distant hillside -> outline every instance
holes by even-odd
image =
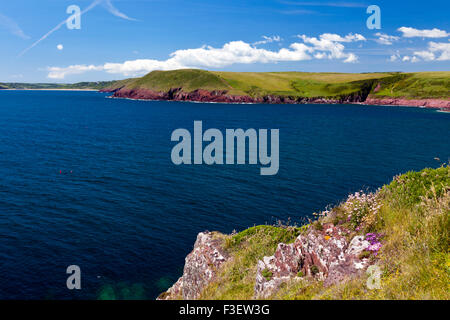
[[[83,82],[72,84],[64,84],[42,83],[0,83],[0,89],[36,89],[34,90],[43,89],[85,89],[100,90],[106,87],[113,85],[117,81],[102,81],[100,82]]]
[[[255,96],[274,95],[312,97],[334,97],[360,91],[366,85],[381,84],[376,92],[372,92],[375,96],[384,97],[428,98],[449,98],[450,86],[450,72],[393,73],[367,73],[357,74],[335,73],[274,72],[220,72],[190,69],[171,71],[154,71],[141,78],[118,81],[105,88],[112,91],[119,88],[134,89],[146,89],[158,92],[165,91],[175,88],[180,88],[185,92],[190,92],[198,90],[221,91],[225,90],[232,95],[244,95]]]
[[[450,72],[394,73],[364,73],[360,74],[330,73],[278,72],[221,72],[192,69],[185,69],[172,71],[154,71],[141,78],[123,80],[106,87],[103,91],[114,92],[114,97],[155,100],[200,101],[209,102],[232,102],[279,103],[364,103],[368,98],[371,104],[383,104],[425,106],[445,109],[450,108]]]
[[[171,71],[154,71],[140,78],[134,78],[117,81],[89,82],[83,82],[72,84],[54,84],[40,83],[36,84],[12,83],[0,83],[0,89],[90,89],[113,93],[113,97],[152,100],[194,101],[205,102],[244,103],[356,103],[430,107],[450,111],[450,71],[438,72],[402,73],[398,72],[378,73],[317,73],[295,72],[230,72],[208,71],[196,69],[182,69]]]

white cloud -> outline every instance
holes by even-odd
[[[396,36],[389,35],[381,33],[376,33],[375,35],[379,38],[375,40],[376,42],[385,45],[392,45],[393,43],[394,42],[399,40],[400,38]]]
[[[74,65],[67,67],[63,68],[57,67],[49,67],[48,70],[49,71],[48,78],[53,79],[63,79],[68,75],[80,74],[84,73],[88,71],[99,71],[103,70],[103,67],[99,66],[89,65],[90,66],[82,65]]]
[[[350,53],[346,59],[343,61],[346,63],[354,63],[358,61],[358,57],[354,54],[352,53]]]
[[[305,35],[299,35],[298,37],[302,39],[305,43],[313,45],[312,49],[319,52],[315,54],[315,58],[321,59],[325,58],[332,59],[344,59],[344,63],[350,63],[357,62],[358,58],[354,53],[348,53],[344,52],[345,48],[341,42],[350,42],[363,41],[367,40],[361,35],[357,34],[350,34],[344,37],[342,37],[336,34],[331,34],[328,33],[320,35],[319,39],[315,37],[309,37]]]
[[[320,36],[321,39],[327,40],[335,42],[347,42],[362,41],[366,41],[366,38],[363,36],[359,34],[354,34],[350,33],[344,37],[339,36],[341,35],[326,33]]]
[[[410,38],[414,37],[431,38],[442,38],[450,36],[450,34],[443,30],[437,29],[438,28],[431,29],[427,29],[421,30],[410,27],[402,27],[397,30],[403,33],[403,37]]]
[[[127,61],[120,63],[106,63],[98,66],[76,65],[65,67],[48,67],[48,77],[54,79],[64,79],[66,75],[78,74],[90,71],[104,71],[113,74],[120,74],[124,76],[140,76],[155,70],[171,70],[189,68],[220,68],[236,64],[270,63],[303,61],[314,59],[336,59],[341,60],[345,63],[353,63],[358,61],[356,54],[344,52],[345,48],[341,42],[362,41],[366,39],[358,34],[354,35],[350,34],[344,37],[331,34],[324,34],[318,39],[305,36],[299,36],[304,43],[293,43],[288,47],[275,51],[258,48],[242,41],[234,41],[227,43],[222,48],[216,48],[209,46],[204,46],[199,48],[178,50],[170,54],[170,58],[166,60],[142,59]]]
[[[395,54],[391,55],[388,61],[392,62],[399,61],[397,60],[401,59],[400,51],[398,49]]]
[[[433,52],[427,51],[418,51],[414,52],[414,55],[419,57],[426,61],[431,61],[435,60],[435,56]]]
[[[282,40],[280,36],[276,35],[274,36],[263,36],[261,37],[265,40],[258,41],[254,43],[253,44],[253,45],[268,44],[266,43],[280,42]]]
[[[429,45],[429,51],[438,56],[436,60],[441,61],[449,61],[450,59],[450,43],[442,43],[430,42]]]
[[[411,62],[413,63],[423,61],[427,62],[438,61],[450,61],[450,43],[445,42],[441,43],[431,41],[428,44],[428,48],[425,50],[413,51],[413,55],[410,56],[406,55],[402,57],[401,56],[398,50],[396,54],[395,54],[390,57],[389,61],[393,62],[401,59],[404,62]]]
[[[0,13],[0,27],[4,27],[6,29],[11,33],[23,39],[29,39],[29,36],[27,36],[16,22],[12,19]]]

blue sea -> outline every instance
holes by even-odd
[[[197,233],[206,230],[216,230],[227,233],[260,224],[272,224],[279,220],[301,224],[315,212],[342,201],[350,193],[360,190],[373,190],[389,182],[394,175],[408,171],[438,166],[450,157],[450,114],[418,108],[344,105],[241,105],[135,101],[108,99],[106,94],[92,92],[0,91],[0,299],[153,299],[181,276],[185,257],[192,249]],[[194,120],[203,120],[203,129],[280,128],[280,170],[276,176],[260,176],[260,165],[174,166],[170,156],[174,143],[170,139],[172,131],[178,128],[193,130]],[[66,287],[66,267],[77,264],[81,269],[82,290],[69,291]]]

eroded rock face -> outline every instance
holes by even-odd
[[[125,98],[141,100],[153,100],[176,101],[210,102],[219,103],[248,103],[271,104],[330,104],[353,103],[359,103],[364,101],[366,94],[362,93],[355,93],[340,97],[334,98],[329,98],[317,97],[313,98],[286,96],[268,95],[261,97],[254,97],[243,95],[240,96],[227,94],[227,91],[211,91],[200,89],[190,92],[183,91],[182,88],[173,88],[165,92],[158,92],[142,88],[134,89],[121,88],[112,91],[104,90],[100,90],[103,92],[113,92],[112,98]]]
[[[330,224],[324,226],[323,231],[312,230],[306,235],[300,235],[294,243],[288,244],[280,243],[274,255],[269,257],[265,257],[258,262],[255,289],[255,298],[266,298],[279,288],[281,283],[299,276],[304,277],[310,277],[324,281],[324,285],[327,286],[340,282],[349,277],[352,277],[358,274],[368,266],[368,259],[359,259],[360,254],[371,244],[361,236],[354,237],[349,244],[345,237],[345,231]]]
[[[450,111],[450,100],[438,99],[415,99],[393,98],[374,98],[370,97],[363,103],[370,105],[381,105],[404,106],[422,107],[429,108],[436,108],[441,109],[446,111]]]
[[[207,232],[198,234],[193,251],[186,257],[183,275],[173,286],[164,293],[157,299],[165,300],[178,299],[193,300],[198,298],[205,287],[214,280],[220,267],[228,258],[222,248],[221,240],[214,238],[213,233]]]
[[[364,236],[355,236],[349,243],[346,238],[348,230],[329,223],[324,225],[321,231],[310,228],[306,234],[298,236],[295,242],[288,244],[280,243],[272,256],[265,257],[257,263],[257,270],[254,289],[255,299],[267,298],[279,289],[282,283],[292,280],[313,279],[323,281],[325,287],[344,281],[349,278],[359,275],[369,266],[369,258],[360,259],[361,253],[369,247],[370,243],[364,239]],[[215,280],[223,264],[230,259],[223,248],[223,242],[219,237],[214,237],[214,233],[205,232],[199,234],[195,243],[193,251],[186,257],[183,275],[168,291],[160,295],[159,299],[163,300],[178,299],[193,300],[198,299],[206,286]]]

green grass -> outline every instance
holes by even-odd
[[[331,97],[358,92],[362,89],[363,85],[374,80],[390,76],[390,74],[385,73],[363,74],[323,73],[283,72],[276,72],[260,73],[250,72],[246,73],[232,72],[212,72],[220,77],[236,90],[242,91],[251,96],[276,95],[281,95],[299,97]]]
[[[450,72],[423,72],[419,73],[400,74],[392,78],[388,78],[381,81],[381,89],[375,93],[375,97],[399,97],[411,99],[418,98],[426,98],[449,99],[450,87]]]
[[[374,97],[436,98],[449,98],[449,90],[450,72],[398,73],[364,73],[360,74],[346,73],[316,73],[294,72],[229,72],[209,71],[194,69],[184,69],[171,71],[154,71],[141,78],[122,80],[110,86],[111,90],[123,87],[130,89],[147,89],[155,91],[166,91],[176,88],[180,88],[187,93],[200,89],[211,91],[225,91],[231,95],[245,95],[255,97],[262,97],[268,95],[311,98],[339,98],[354,94],[360,94],[364,96],[371,92]],[[374,90],[377,85],[381,85],[375,93]]]
[[[154,71],[140,78],[101,82],[86,82],[71,84],[46,84],[0,83],[0,89],[107,89],[113,91],[121,88],[132,89],[146,89],[160,92],[180,88],[185,92],[190,92],[200,89],[211,91],[225,91],[231,95],[245,95],[255,97],[262,97],[268,95],[311,98],[339,98],[354,94],[360,94],[364,96],[370,93],[372,97],[378,98],[389,97],[413,99],[435,98],[440,99],[449,99],[450,85],[450,72],[393,73],[316,73],[294,72],[230,72],[208,71],[196,69],[182,69],[171,71]]]
[[[224,247],[232,258],[222,268],[217,279],[202,292],[201,299],[253,299],[257,261],[263,257],[272,255],[280,242],[291,243],[302,232],[308,232],[308,228],[317,226],[326,221],[342,222],[343,226],[351,230],[350,239],[356,235],[375,232],[384,234],[381,250],[376,258],[369,252],[362,252],[363,257],[370,257],[382,269],[381,289],[369,290],[366,283],[367,275],[325,288],[321,282],[304,278],[302,273],[283,284],[269,299],[450,299],[450,240],[449,236],[450,224],[450,169],[448,165],[435,169],[425,169],[419,172],[410,172],[396,177],[375,194],[373,199],[380,205],[380,209],[375,211],[364,211],[357,228],[346,220],[349,214],[348,207],[343,203],[332,209],[332,213],[313,224],[299,228],[293,227],[258,226],[247,229],[237,234],[224,237]],[[262,275],[268,279],[273,276],[266,269]]]
[[[221,272],[219,281],[210,284],[203,292],[201,299],[251,299],[253,295],[253,289],[256,270],[256,263],[266,255],[270,255],[274,253],[278,244],[282,242],[287,243],[293,242],[302,230],[294,227],[278,227],[265,225],[263,226],[256,226],[243,231],[235,235],[226,236],[225,243],[225,249],[233,258],[225,264]],[[265,276],[271,277],[268,271]]]
[[[186,69],[187,70],[164,71],[154,71],[141,78],[137,79],[133,82],[127,85],[127,88],[133,88],[131,89],[141,88],[150,89],[158,91],[167,91],[173,88],[183,88],[184,91],[189,92],[199,89],[210,90],[228,90],[233,89],[218,77],[208,71],[193,69]]]

